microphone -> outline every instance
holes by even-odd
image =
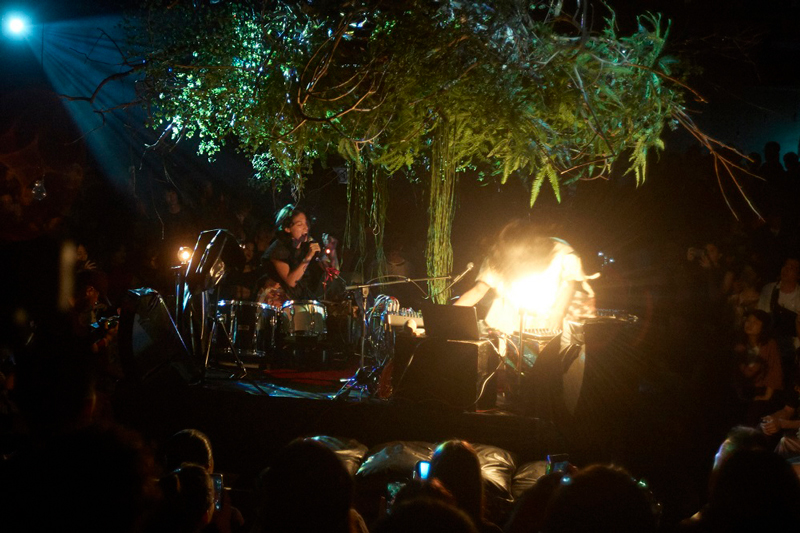
[[[306,234],[305,237],[305,244],[309,245],[317,242],[310,234]],[[313,259],[314,260],[318,262],[321,262],[322,260],[320,252],[315,252]]]
[[[453,280],[450,285],[450,287],[454,286],[457,283],[468,273],[474,268],[474,262],[470,262],[466,265],[466,269],[455,278]]]

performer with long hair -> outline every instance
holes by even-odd
[[[289,203],[276,215],[276,225],[279,229],[274,240],[263,256],[262,263],[268,276],[277,283],[289,299],[313,299],[319,297],[323,270],[319,268],[312,268],[312,263],[316,262],[321,252],[321,246],[309,235],[310,225],[306,212]]]
[[[515,219],[503,228],[487,256],[476,279],[475,285],[460,297],[454,305],[473,306],[483,299],[490,290],[494,290],[494,299],[485,320],[488,327],[506,335],[512,335],[520,327],[520,314],[524,315],[525,329],[548,329],[555,332],[562,331],[562,346],[580,342],[575,336],[575,325],[580,324],[584,318],[594,315],[594,293],[587,281],[598,276],[588,276],[584,273],[581,261],[574,249],[566,242],[558,238],[542,235],[530,222]]]

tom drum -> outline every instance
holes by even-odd
[[[275,330],[279,312],[277,308],[264,303],[234,300],[222,300],[217,305],[217,311],[226,327],[230,341],[240,356],[247,356],[264,357],[269,350],[274,346]],[[217,342],[219,346],[219,336]]]
[[[280,321],[285,340],[314,339],[323,339],[327,333],[327,313],[325,305],[315,300],[289,300],[284,303],[281,309],[281,316]]]

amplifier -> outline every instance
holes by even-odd
[[[455,341],[398,335],[395,344],[394,367],[392,376],[393,398],[436,404],[468,411],[483,410],[495,407],[497,395],[497,378],[494,373],[499,364],[499,356],[490,341]]]

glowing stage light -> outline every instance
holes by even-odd
[[[21,34],[25,30],[26,26],[25,22],[19,17],[13,17],[9,22],[9,30],[14,34]]]
[[[560,286],[558,273],[554,268],[549,268],[543,272],[529,275],[514,282],[510,293],[513,304],[522,312],[545,319],[549,316],[555,307]]]
[[[182,265],[183,264],[188,264],[193,254],[193,249],[190,247],[181,247],[178,253],[178,257]]]
[[[29,20],[25,15],[17,13],[9,13],[3,17],[3,33],[7,36],[13,38],[20,38],[24,37],[29,33],[30,27]]]

